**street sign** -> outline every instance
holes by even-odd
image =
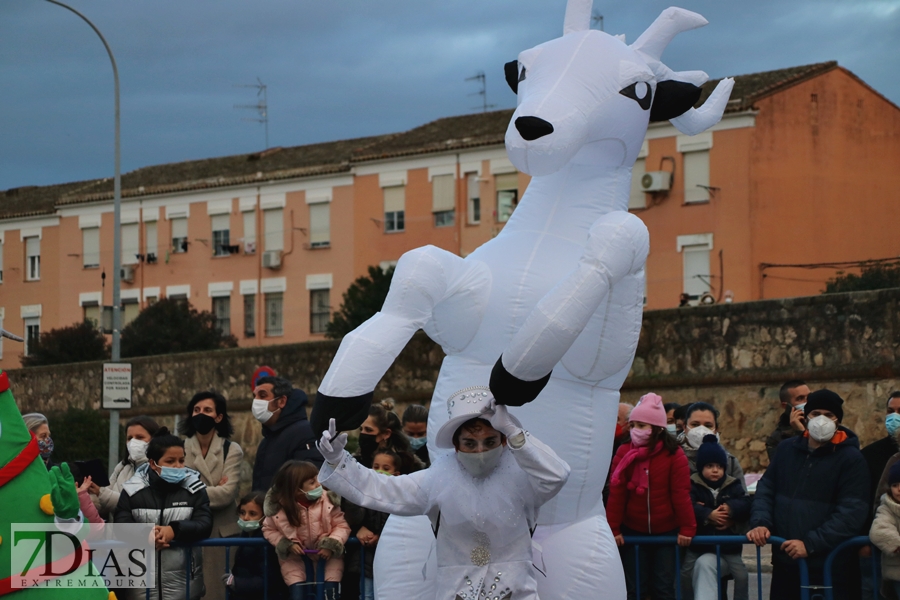
[[[128,363],[103,363],[103,385],[102,408],[112,410],[126,410],[132,408],[132,365]]]

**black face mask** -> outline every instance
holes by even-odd
[[[375,452],[379,445],[374,434],[370,434],[360,433],[358,439],[360,451],[365,455],[369,455]]]
[[[214,418],[208,415],[200,413],[192,416],[191,419],[191,423],[194,429],[199,433],[204,435],[210,432],[216,425]]]

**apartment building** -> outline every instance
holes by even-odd
[[[331,313],[350,283],[371,265],[387,267],[411,249],[429,243],[464,256],[499,233],[528,184],[529,177],[517,172],[506,156],[503,139],[512,111],[507,110],[438,119],[408,132],[142,168],[122,175],[122,299],[125,323],[161,297],[187,298],[197,308],[214,311],[222,329],[235,335],[242,346],[321,340]],[[682,136],[668,123],[652,124],[634,170],[630,209],[646,222],[652,238],[647,267],[646,308],[677,307],[680,297],[745,300],[819,293],[831,272],[779,266],[897,256],[890,226],[900,208],[893,199],[900,184],[900,109],[835,62],[738,76],[728,111],[720,123],[700,136]],[[112,179],[0,191],[0,322],[4,328],[27,337],[88,318],[101,322],[101,308],[111,304],[113,225]],[[15,368],[28,347],[0,341],[0,368]]]

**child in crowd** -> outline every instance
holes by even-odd
[[[208,538],[212,528],[212,519],[206,488],[196,471],[184,467],[185,454],[183,441],[170,433],[166,427],[161,427],[152,438],[146,449],[147,462],[139,466],[132,477],[123,484],[114,517],[116,523],[153,523],[157,555],[157,584],[148,597],[154,600],[185,599],[185,573],[187,564],[184,548],[170,548],[171,541],[191,543]],[[192,565],[190,587],[190,600],[199,599],[205,592],[203,577],[201,546],[192,548]],[[133,589],[131,597],[145,599],[144,589]]]
[[[304,584],[313,577],[308,578],[304,556],[310,558],[314,567],[319,560],[325,561],[324,583],[325,597],[329,600],[339,597],[338,590],[344,567],[343,558],[344,546],[350,534],[350,529],[341,510],[334,505],[318,481],[318,470],[312,463],[304,461],[287,461],[278,471],[273,480],[273,486],[265,498],[263,530],[264,537],[275,547],[284,580],[289,587],[290,600],[300,600],[304,598]]]
[[[888,482],[890,486],[888,492],[883,494],[869,533],[871,542],[882,551],[882,576],[883,580],[882,593],[887,597],[900,598],[900,461],[890,466]]]
[[[706,435],[696,454],[697,473],[691,475],[691,497],[698,529],[696,534],[705,536],[722,535],[735,535],[734,525],[750,518],[750,500],[744,490],[740,480],[726,474],[727,456],[714,435]],[[695,600],[715,600],[719,599],[718,584],[720,576],[732,575],[734,582],[734,600],[748,600],[748,573],[741,556],[742,545],[721,545],[720,556],[721,572],[717,572],[716,546],[692,546],[688,549],[682,570],[682,581],[685,589],[693,588]]]
[[[630,414],[631,440],[620,446],[613,460],[607,514],[609,524],[619,546],[624,545],[624,535],[677,535],[677,545],[688,546],[696,531],[696,525],[690,497],[690,474],[687,459],[675,438],[668,433],[666,412],[660,396],[651,393],[644,396]],[[651,595],[657,600],[675,599],[676,565],[676,549],[670,546],[645,545],[640,548],[640,587],[643,595]],[[632,548],[622,550],[621,554],[629,600],[636,600],[635,553]]]
[[[268,573],[268,594],[266,598],[281,600],[287,596],[287,590],[281,575],[277,558],[272,545],[263,547],[255,546],[239,546],[234,555],[234,566],[231,572],[223,575],[223,580],[230,589],[230,597],[234,600],[255,600],[263,597],[265,590],[264,579]],[[264,517],[263,509],[266,493],[262,491],[253,491],[241,498],[237,508],[238,518],[237,523],[242,532],[238,536],[242,538],[263,538],[262,521]]]

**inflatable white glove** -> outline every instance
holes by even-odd
[[[329,429],[323,432],[321,438],[317,444],[317,448],[324,458],[330,465],[335,466],[341,461],[347,441],[348,437],[346,433],[342,433],[337,436],[336,430],[335,419],[331,418],[329,422]]]
[[[511,419],[506,406],[498,404],[493,400],[491,406],[494,414],[490,418],[490,422],[492,427],[501,433],[505,435],[511,446],[516,449],[521,448],[525,441],[524,431]]]

